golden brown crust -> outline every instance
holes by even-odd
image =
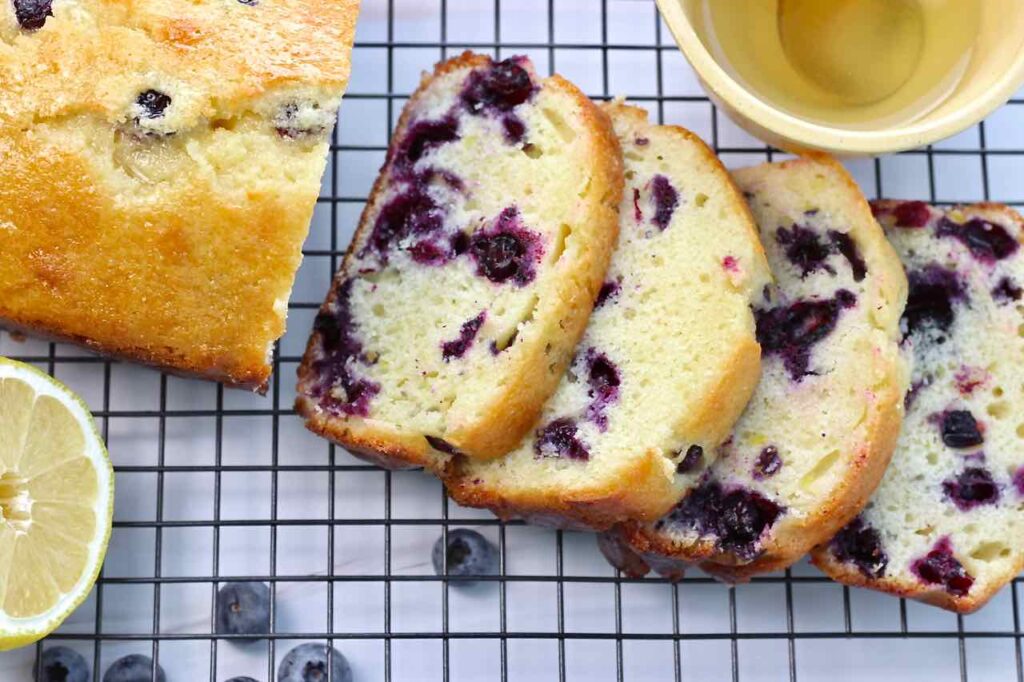
[[[593,187],[603,199],[591,204],[590,216],[578,226],[584,242],[592,245],[582,256],[583,265],[576,276],[564,280],[543,305],[558,307],[560,314],[538,312],[537,320],[547,320],[549,328],[540,334],[551,340],[547,347],[537,343],[529,353],[520,352],[520,364],[531,371],[514,372],[514,380],[485,412],[486,416],[473,423],[452,425],[444,439],[461,452],[480,458],[494,458],[511,450],[535,421],[544,400],[555,388],[587,323],[618,232],[618,207],[623,185],[621,153],[607,116],[569,82],[556,75],[545,80],[545,87],[556,89],[571,97],[585,117],[583,122],[594,138]],[[443,475],[452,457],[428,446],[421,434],[401,430],[396,424],[391,431],[384,431],[372,421],[350,417],[345,424],[329,425],[313,401],[300,397],[295,405],[311,429],[344,446],[365,451],[359,456],[389,468],[423,467]],[[417,101],[436,78],[451,72],[488,65],[490,58],[469,51],[436,65],[432,73],[425,74],[409,101]],[[356,232],[339,271],[346,272],[354,257],[354,246],[363,242],[372,227],[369,220],[386,189],[388,178],[382,173],[374,184]],[[300,388],[314,379],[309,361],[316,338],[310,337],[303,362],[298,371]],[[391,145],[403,136],[413,113],[409,106],[403,112],[393,134]],[[342,279],[336,277],[322,311],[334,301]],[[547,373],[537,374],[536,367],[547,367]],[[374,456],[364,453],[379,446]]]
[[[0,325],[83,345],[98,352],[236,386],[264,389],[271,371],[269,356],[273,342],[283,334],[285,307],[316,198],[327,140],[287,142],[276,133],[268,109],[282,92],[315,91],[336,102],[346,85],[358,1],[341,0],[325,3],[291,0],[224,12],[182,0],[161,0],[150,3],[94,2],[76,12],[58,2],[42,30],[22,33],[4,11],[0,16],[0,183]],[[177,126],[171,135],[143,138],[132,132],[132,107],[140,92],[159,86],[175,95],[165,120]],[[253,169],[278,156],[294,175],[253,177]],[[249,168],[230,159],[236,145],[244,145],[253,157]]]

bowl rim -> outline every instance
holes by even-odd
[[[680,49],[693,67],[704,88],[756,125],[803,148],[859,154],[875,154],[899,151],[929,144],[956,134],[981,120],[1008,101],[1024,83],[1024,49],[1019,50],[1012,66],[1004,71],[981,97],[956,110],[934,119],[927,118],[882,130],[855,130],[811,122],[788,113],[761,99],[730,75],[709,52],[692,25],[683,7],[684,0],[655,0],[660,12]]]

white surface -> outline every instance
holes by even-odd
[[[359,681],[385,680],[386,632],[426,634],[424,639],[393,639],[389,645],[392,680],[444,680],[443,584],[435,580],[386,582],[385,576],[431,576],[430,551],[441,524],[410,524],[410,520],[442,520],[445,508],[440,484],[421,474],[346,469],[362,464],[339,449],[333,474],[326,472],[331,450],[288,413],[276,418],[278,466],[319,465],[318,471],[271,471],[276,408],[291,406],[296,362],[305,344],[315,310],[292,308],[276,387],[266,399],[237,392],[223,393],[220,519],[244,522],[219,527],[219,558],[213,556],[216,472],[179,469],[216,464],[217,388],[205,383],[166,378],[161,518],[166,522],[196,521],[193,527],[116,527],[106,563],[105,578],[138,578],[142,584],[106,583],[102,589],[100,671],[126,652],[152,653],[151,641],[111,640],[111,636],[154,633],[154,586],[147,577],[186,578],[159,586],[160,635],[199,634],[194,641],[161,640],[158,656],[170,682],[219,681],[245,674],[266,682],[271,655],[265,642],[247,647],[202,638],[211,628],[212,583],[186,579],[219,575],[285,575],[277,584],[276,631],[282,633],[334,632]],[[962,679],[980,681],[1016,679],[1017,660],[1012,637],[967,638],[961,653],[957,617],[922,605],[906,604],[908,638],[901,637],[900,601],[866,591],[849,591],[852,637],[844,638],[844,589],[829,582],[767,582],[735,588],[735,632],[766,637],[735,642],[738,679],[745,682],[791,679],[806,681],[882,680],[944,682]],[[572,581],[572,577],[614,577],[588,535],[564,533],[562,539],[565,680],[617,680],[619,662],[626,680],[673,680],[677,647],[682,680],[697,682],[733,679],[730,591],[719,585],[686,580],[677,589],[679,644],[665,638],[675,631],[673,588],[659,582],[621,583],[621,633],[652,636],[616,643],[616,583]],[[548,50],[547,0],[502,1],[500,40],[540,45],[505,49],[501,54],[528,53],[543,72],[552,64],[592,95],[656,96],[660,54],[664,121],[687,126],[726,150],[722,158],[733,167],[765,160],[764,147],[721,117],[716,122],[688,66],[675,49],[607,50],[607,93],[604,88],[601,1],[555,0],[554,40],[575,45]],[[987,146],[1004,153],[984,157],[977,153],[981,132],[976,128],[938,146],[932,156],[919,152],[849,164],[868,196],[884,195],[945,201],[985,199],[985,168],[992,200],[1024,202],[1024,108],[1014,103],[993,114],[984,131]],[[363,0],[350,94],[342,107],[338,151],[325,177],[323,195],[355,199],[336,204],[337,248],[347,244],[368,188],[384,158],[388,115],[388,92],[389,49],[375,46],[388,38],[387,0]],[[507,574],[505,630],[539,637],[506,640],[508,680],[559,679],[559,584],[522,578],[555,576],[559,561],[556,532],[510,525],[505,532]],[[109,449],[119,473],[115,523],[156,521],[159,484],[157,471],[129,472],[124,466],[154,467],[159,463],[161,419],[124,414],[161,408],[161,376],[150,370],[114,363],[109,384]],[[493,583],[448,591],[448,672],[450,680],[498,680],[501,674],[501,586]],[[608,0],[608,43],[654,45],[657,33],[652,0]],[[494,42],[494,4],[481,0],[447,0],[449,55],[460,51],[459,42]],[[394,40],[404,43],[439,42],[441,0],[395,0]],[[65,361],[89,355],[68,346],[56,346],[56,376],[81,393],[95,411],[105,409],[104,363]],[[396,93],[409,93],[423,71],[443,55],[437,47],[395,47],[390,64]],[[333,270],[330,257],[309,256],[301,269],[291,302],[320,304]],[[962,619],[969,634],[1014,631],[1012,594],[1009,588],[979,614]],[[30,681],[35,648],[0,654],[0,681]],[[94,634],[98,623],[94,596],[59,630],[63,635]],[[332,204],[319,204],[307,249],[331,248]],[[47,357],[51,346],[37,341],[14,343],[2,337],[0,354]],[[334,475],[334,561],[328,566],[330,487]],[[296,522],[276,531],[277,564],[271,567],[272,517]],[[449,507],[451,519],[490,520],[489,514]],[[63,640],[93,660],[93,641]],[[280,660],[296,641],[278,640],[273,658]],[[385,566],[386,516],[391,515],[390,560]],[[798,565],[793,576],[821,577],[812,567]],[[334,623],[327,623],[328,591],[333,584]],[[480,530],[497,541],[500,527],[488,523]],[[469,631],[493,634],[493,639],[458,638]],[[786,598],[792,599],[792,660]],[[657,117],[658,101],[640,99]],[[394,121],[403,102],[398,98],[389,113]],[[158,566],[154,552],[159,535],[162,558]],[[661,29],[662,45],[672,45],[667,30]],[[330,569],[334,583],[308,578],[325,576]],[[864,633],[892,634],[881,638],[856,637]]]

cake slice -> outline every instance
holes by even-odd
[[[813,552],[813,562],[834,579],[924,601],[963,614],[979,608],[1024,568],[1024,415],[1024,369],[1020,368],[1024,345],[1024,256],[1019,245],[1024,224],[1019,214],[1004,206],[982,204],[943,211],[920,202],[877,202],[874,208],[908,271],[911,292],[903,322],[905,344],[915,359],[911,387],[907,396],[905,422],[892,463],[864,511],[830,541]]]
[[[714,445],[723,439],[746,404],[759,376],[759,353],[750,307],[771,276],[748,208],[719,161],[701,140],[682,128],[651,125],[644,110],[620,104],[606,105],[624,153],[626,186],[620,211],[620,238],[590,322],[569,369],[532,430],[513,452],[496,461],[456,461],[446,482],[451,496],[462,505],[488,507],[504,518],[519,517],[548,524],[603,529],[624,519],[657,519],[690,490],[714,457]]]
[[[317,319],[299,374],[297,407],[310,428],[374,462],[391,467],[423,466],[441,472],[457,454],[473,458],[498,457],[513,448],[532,424],[557,383],[586,324],[615,243],[623,179],[621,153],[607,117],[575,87],[557,75],[543,80],[525,57],[497,61],[468,52],[437,66],[408,102],[352,244]]]
[[[632,550],[663,574],[676,579],[688,564],[698,563],[707,571],[730,582],[789,566],[855,516],[876,487],[892,453],[900,423],[907,372],[899,351],[899,320],[906,298],[906,279],[899,262],[855,183],[837,162],[820,156],[740,170],[733,175],[752,208],[778,286],[766,290],[754,311],[763,356],[761,381],[748,407],[694,493],[655,524],[627,524],[602,542],[607,555],[621,561]]]
[[[128,3],[110,0],[85,2],[20,0],[0,3],[0,301],[0,326],[82,344],[96,351],[244,387],[264,388],[271,372],[270,355],[274,342],[283,334],[289,296],[319,189],[330,135],[347,81],[358,0],[196,3],[191,0]]]

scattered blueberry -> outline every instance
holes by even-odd
[[[451,114],[444,118],[432,121],[419,121],[409,126],[404,139],[399,149],[398,157],[396,162],[401,164],[414,163],[421,159],[427,151],[459,139],[459,126],[458,119]]]
[[[288,139],[296,139],[325,133],[325,128],[321,125],[303,125],[300,114],[300,103],[292,102],[284,105],[280,110],[274,120],[275,129],[279,136]],[[319,109],[319,105],[315,103],[301,105],[313,109]]]
[[[909,292],[903,320],[907,336],[926,329],[948,330],[954,319],[953,302],[964,298],[964,288],[956,274],[951,271],[933,263],[920,270],[908,273]]]
[[[1019,301],[1024,294],[1024,290],[1019,286],[1009,277],[1003,277],[993,290],[992,293],[995,299],[1003,301]]]
[[[270,590],[266,584],[259,582],[231,582],[223,585],[218,592],[216,607],[216,634],[261,636],[270,633]]]
[[[460,528],[447,531],[447,547],[445,547],[443,535],[435,542],[432,552],[432,562],[436,575],[445,575],[445,569],[448,576],[464,577],[497,575],[499,568],[498,553],[493,545],[482,535],[474,530]]]
[[[652,220],[653,224],[663,231],[667,228],[679,203],[679,194],[665,175],[658,174],[654,176],[651,182],[651,192],[655,207],[655,214]]]
[[[703,535],[714,537],[719,547],[723,550],[735,553],[740,559],[749,560],[757,556],[761,539],[766,530],[772,526],[783,512],[783,508],[757,492],[745,488],[725,489],[718,481],[710,480],[702,484],[668,515],[656,523],[660,527],[666,525],[677,525],[693,529]]]
[[[1020,467],[1014,474],[1012,479],[1014,486],[1017,490],[1020,495],[1024,495],[1024,467]]]
[[[148,89],[137,96],[136,103],[141,112],[141,118],[150,119],[155,119],[162,118],[165,114],[167,108],[172,104],[172,99],[169,95],[153,89]]]
[[[304,643],[293,648],[282,660],[278,668],[277,677],[278,682],[327,682],[329,677],[328,668],[328,646],[317,643]],[[344,655],[336,649],[332,648],[330,654],[330,682],[352,682],[353,676],[350,665]]]
[[[634,219],[638,224],[642,222],[643,216],[642,210],[640,206],[640,200],[641,194],[639,188],[633,188]]]
[[[828,231],[829,238],[833,245],[838,251],[847,261],[850,266],[854,281],[859,282],[863,280],[867,272],[867,266],[857,247],[855,242],[849,234],[833,230]]]
[[[899,204],[894,210],[897,226],[911,228],[921,228],[927,225],[931,217],[931,209],[925,202],[917,201],[907,201]]]
[[[999,488],[988,470],[980,467],[967,467],[955,479],[943,481],[943,490],[958,508],[965,511],[981,505],[994,504],[999,500]]]
[[[492,227],[475,232],[470,239],[469,252],[477,264],[478,274],[497,284],[501,284],[510,281],[522,286],[532,281],[535,276],[535,264],[540,258],[541,252],[538,236],[522,227],[516,207],[510,207],[503,210]]]
[[[703,462],[703,456],[704,452],[702,447],[698,445],[691,445],[677,465],[676,470],[678,474],[686,474],[695,470],[701,466]]]
[[[512,144],[518,144],[524,140],[526,132],[526,128],[525,123],[515,115],[509,114],[502,118],[502,125],[505,137],[508,142]]]
[[[537,431],[534,446],[534,450],[537,457],[566,457],[572,460],[585,461],[589,459],[589,452],[586,447],[578,438],[576,422],[569,418],[561,418],[553,421]]]
[[[977,422],[972,413],[967,410],[952,410],[942,414],[941,433],[943,443],[952,448],[965,448],[974,447],[982,444],[984,439]]]
[[[593,421],[602,431],[607,428],[607,418],[604,414],[605,408],[618,399],[621,380],[617,367],[606,355],[590,348],[585,355],[588,372],[588,392],[591,402],[587,410],[587,418]]]
[[[943,218],[936,229],[936,237],[952,237],[963,243],[970,251],[974,257],[984,262],[992,262],[1004,259],[1016,252],[1021,245],[1003,226],[977,218],[972,219],[963,224],[958,224],[947,218]]]
[[[335,300],[319,313],[314,322],[314,333],[319,335],[322,357],[313,363],[313,368],[319,379],[316,389],[316,396],[328,411],[347,415],[368,416],[370,400],[380,391],[380,385],[359,377],[353,371],[353,364],[363,361],[362,346],[356,335],[356,326],[351,310],[351,290],[354,282],[350,278],[340,285]],[[345,396],[340,399],[335,388],[340,388]]]
[[[762,480],[771,477],[782,468],[783,463],[776,446],[768,446],[761,451],[754,465],[753,476],[755,480]]]
[[[834,556],[840,561],[855,564],[864,576],[871,579],[876,579],[884,576],[888,563],[888,557],[882,547],[881,538],[878,532],[864,521],[859,515],[837,534],[831,542],[831,549]]]
[[[458,338],[454,340],[443,342],[441,345],[443,359],[445,362],[462,357],[469,349],[472,345],[475,338],[486,319],[486,311],[481,311],[478,315],[462,324]]]
[[[473,71],[467,79],[462,94],[462,100],[472,113],[478,113],[486,108],[492,107],[501,111],[508,111],[529,99],[535,89],[527,70],[520,65],[520,58],[513,57],[492,64],[487,68]]]
[[[16,18],[20,26],[27,31],[34,31],[43,27],[46,21],[47,17],[53,16],[52,7],[52,0],[13,0]]]
[[[831,254],[831,247],[814,230],[794,224],[790,229],[779,227],[776,232],[776,241],[782,246],[787,259],[799,269],[803,278],[820,269],[835,275],[834,269],[825,262]]]
[[[604,305],[611,298],[619,292],[621,285],[615,281],[605,281],[602,285],[595,301],[594,308],[597,309]]]
[[[444,221],[444,212],[427,193],[417,188],[411,188],[392,197],[381,209],[376,219],[367,247],[373,247],[383,258],[391,248],[400,246],[400,242],[412,235],[429,235],[441,229]]]
[[[955,596],[965,596],[969,591],[975,579],[968,574],[959,561],[954,557],[949,539],[943,537],[926,556],[913,562],[910,569],[922,580],[927,583],[943,585],[946,590]]]
[[[152,672],[154,663],[150,657],[138,654],[131,654],[115,661],[106,671],[102,679],[103,682],[153,682]],[[157,664],[157,677],[156,682],[166,682],[166,676],[162,668]]]
[[[813,346],[828,336],[835,328],[842,310],[856,305],[856,296],[844,289],[836,292],[835,298],[819,301],[801,300],[788,306],[755,310],[757,340],[761,344],[763,353],[780,355],[792,378],[797,381],[809,373],[810,353]]]
[[[86,682],[91,679],[90,671],[86,660],[77,652],[67,647],[61,646],[57,646],[46,649],[43,653],[39,665],[39,676],[36,682]]]

